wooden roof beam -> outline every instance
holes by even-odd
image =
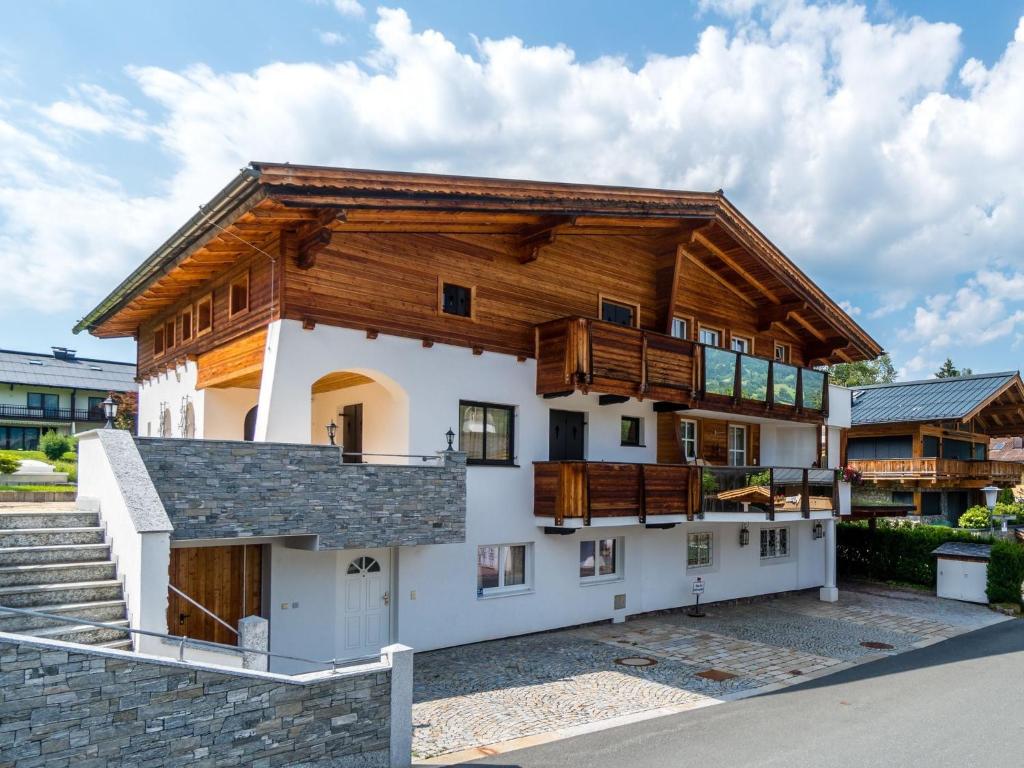
[[[333,236],[331,225],[334,221],[345,221],[346,217],[345,212],[334,209],[327,209],[320,212],[317,218],[305,225],[281,228],[281,249],[283,257],[293,259],[299,269],[307,270],[315,266],[317,255],[330,244]]]
[[[520,234],[515,246],[520,264],[526,264],[537,260],[545,249],[555,243],[560,229],[573,226],[575,221],[574,217],[558,216],[551,216],[544,219],[538,224],[525,228]]]
[[[748,283],[764,295],[776,305],[781,301],[776,293],[742,267],[738,262],[727,254],[711,240],[705,233],[706,227],[710,225],[694,230],[691,236],[691,243],[699,244],[705,248]]]
[[[756,328],[758,332],[768,332],[775,323],[782,323],[789,319],[790,315],[795,312],[806,311],[807,307],[806,303],[802,301],[796,301],[772,306],[759,312],[757,324]]]
[[[679,253],[708,274],[748,305],[753,307],[757,304],[747,295],[729,281],[708,266],[685,247],[681,245],[678,248]]]

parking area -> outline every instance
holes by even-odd
[[[693,618],[681,612],[638,618],[622,624],[603,624],[496,641],[416,655],[413,717],[415,758],[436,762],[470,759],[507,747],[519,747],[592,728],[704,706],[783,687],[886,655],[900,653],[1007,619],[985,607],[939,599],[927,594],[863,585],[844,585],[839,604],[818,602],[816,594],[804,593],[750,603],[707,607],[704,618]]]

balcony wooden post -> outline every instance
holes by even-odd
[[[802,378],[803,367],[796,367],[797,375],[795,401],[795,405],[797,412],[803,412],[803,385]]]
[[[638,480],[638,517],[640,523],[646,523],[647,515],[646,484],[646,465],[641,464],[639,467]]]
[[[805,467],[803,470],[802,486],[801,507],[802,516],[806,519],[810,518],[811,508],[810,510],[809,485],[809,470]]]
[[[648,389],[647,351],[647,335],[646,331],[641,331],[641,338],[640,383],[639,390],[640,394],[645,394]]]
[[[774,467],[769,467],[769,503],[767,515],[767,519],[770,521],[775,521],[775,492],[774,471]]]
[[[767,377],[766,404],[767,408],[771,410],[774,406],[774,360],[770,360],[769,363]]]
[[[584,513],[584,523],[587,527],[591,525],[591,503],[589,462],[583,462],[583,479]]]
[[[733,398],[734,404],[738,403],[742,396],[742,362],[741,353],[738,352],[734,352],[735,357]]]
[[[829,411],[829,382],[830,380],[828,370],[824,371],[824,376],[822,400],[822,415],[827,418]]]

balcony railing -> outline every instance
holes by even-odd
[[[825,372],[700,344],[663,334],[582,317],[570,317],[536,326],[537,394],[552,397],[579,391],[615,396],[644,398],[686,406],[762,415],[770,413],[779,417],[818,422],[828,415],[828,378]]]
[[[10,418],[47,421],[64,421],[101,422],[105,420],[101,409],[79,409],[35,407],[0,404],[0,418]]]
[[[882,459],[858,459],[849,461],[849,465],[861,472],[864,479],[872,481],[929,481],[933,483],[941,481],[977,481],[1019,484],[1022,474],[1022,465],[1015,462],[982,460],[970,460],[920,457],[916,458]]]
[[[762,513],[771,521],[780,512],[799,513],[806,518],[814,512],[839,513],[838,492],[839,482],[838,469],[769,467],[702,467],[701,479],[702,513]]]

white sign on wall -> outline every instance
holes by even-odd
[[[705,583],[703,582],[702,577],[697,577],[695,581],[692,582],[692,594],[703,594],[704,592]]]

